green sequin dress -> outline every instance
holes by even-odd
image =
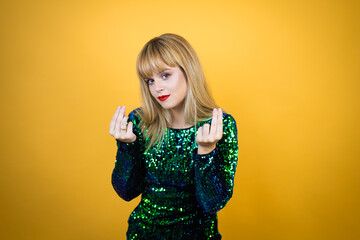
[[[238,156],[237,128],[234,118],[229,114],[223,113],[223,138],[217,142],[216,147],[213,151],[207,154],[197,154],[196,131],[195,126],[184,129],[178,129],[168,128],[163,142],[158,151],[156,146],[147,151],[144,151],[148,139],[144,139],[138,125],[141,119],[134,113],[141,108],[137,108],[129,114],[129,121],[133,121],[133,131],[137,138],[134,143],[126,143],[116,140],[118,149],[116,155],[115,166],[112,173],[112,185],[119,196],[126,201],[130,201],[141,194],[141,201],[131,214],[128,220],[128,229],[126,233],[127,239],[174,240],[221,239],[221,235],[218,230],[217,212],[224,207],[231,197],[233,192],[234,180]],[[210,124],[211,120],[197,123],[197,128],[206,123]]]

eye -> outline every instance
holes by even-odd
[[[168,78],[169,75],[170,77],[170,74],[166,73],[162,75],[163,80],[164,79]]]
[[[154,80],[152,79],[146,79],[147,84],[150,85],[152,84]]]

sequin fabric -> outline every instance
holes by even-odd
[[[157,240],[212,239],[221,239],[221,235],[218,230],[218,223],[217,212],[224,207],[231,197],[233,192],[234,180],[238,156],[237,128],[234,118],[229,114],[223,113],[223,138],[217,142],[216,148],[208,154],[197,154],[197,144],[195,140],[197,128],[206,123],[211,123],[211,120],[200,122],[195,126],[184,129],[167,129],[164,140],[159,149],[155,146],[145,152],[145,145],[149,139],[144,139],[138,125],[141,119],[134,113],[141,108],[137,108],[129,114],[129,121],[133,121],[133,131],[137,137],[136,141],[132,143],[126,143],[116,140],[118,149],[116,155],[115,166],[112,173],[112,185],[119,196],[126,201],[130,201],[141,194],[141,200],[128,219],[128,228],[126,235],[128,240],[141,239]]]

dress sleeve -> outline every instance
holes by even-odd
[[[141,132],[138,125],[140,118],[135,115],[137,108],[129,114],[129,121],[133,121],[133,131],[137,138],[134,142],[130,143],[122,142],[116,139],[117,149],[115,164],[112,174],[112,183],[113,187],[119,196],[124,200],[129,201],[133,199],[141,194],[144,188],[144,180],[145,172],[144,165],[142,157],[143,150],[144,148],[143,143],[144,143]]]
[[[222,139],[218,141],[214,150],[207,154],[197,154],[197,148],[193,151],[194,163],[195,187],[196,197],[200,205],[204,210],[205,212],[214,213],[223,208],[232,196],[234,183],[234,179],[238,157],[238,152],[237,129],[235,119],[229,114],[225,114],[223,117],[223,135]]]

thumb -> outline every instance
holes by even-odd
[[[196,137],[196,141],[198,141],[202,140],[203,134],[203,127],[199,127],[197,133]]]
[[[126,136],[127,135],[131,135],[133,132],[133,122],[130,121],[127,126]]]
[[[130,139],[132,139],[132,141],[135,141],[137,137],[133,132],[133,122],[130,121],[127,126],[126,136]]]

